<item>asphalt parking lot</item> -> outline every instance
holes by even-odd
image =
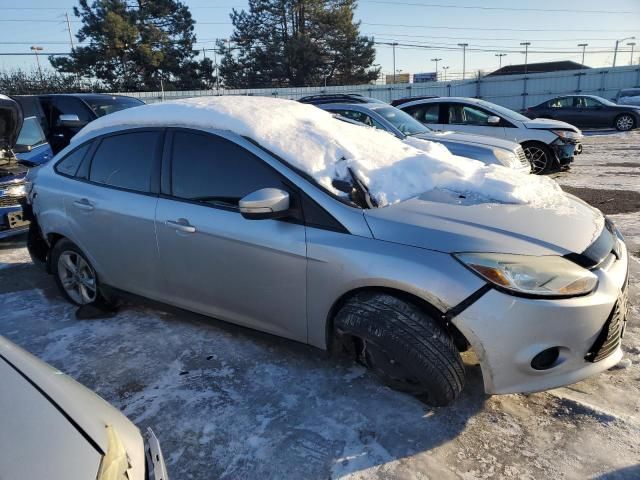
[[[561,185],[609,214],[620,227],[632,252],[630,282],[631,309],[623,347],[626,356],[620,365],[596,377],[565,388],[529,395],[484,396],[480,371],[472,355],[465,355],[468,385],[461,398],[452,407],[430,408],[416,399],[383,387],[361,367],[346,359],[331,358],[316,349],[193,314],[137,304],[124,306],[113,319],[76,320],[75,309],[60,297],[51,278],[31,264],[21,238],[0,244],[0,333],[92,389],[119,408],[141,428],[152,427],[162,443],[171,479],[247,478],[308,479],[346,478],[351,479],[599,478],[614,479],[640,478],[640,201],[640,130],[630,133],[597,132],[585,138],[584,151],[570,171],[552,175]]]

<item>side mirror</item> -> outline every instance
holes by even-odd
[[[253,192],[242,198],[239,202],[239,210],[243,217],[250,220],[273,219],[286,217],[289,213],[290,203],[290,198],[288,192],[275,188],[265,188]]]
[[[58,119],[60,126],[67,127],[80,127],[85,126],[87,122],[80,121],[78,115],[74,114],[61,114]]]
[[[497,125],[499,124],[501,120],[500,117],[496,116],[489,116],[487,119],[487,124],[492,125]]]
[[[18,144],[13,148],[13,152],[17,154],[22,153],[26,153],[31,152],[32,148],[31,145],[24,145]]]

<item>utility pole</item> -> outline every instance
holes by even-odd
[[[521,46],[525,46],[525,66],[524,70],[525,76],[528,72],[528,48],[530,44],[531,46],[531,42],[521,42],[520,44]]]
[[[72,53],[74,50],[74,46],[73,37],[71,29],[70,21],[69,17],[68,12],[65,12],[66,21],[67,25],[67,29],[68,31],[71,49]]]
[[[460,43],[457,45],[463,48],[463,73],[462,78],[464,81],[466,74],[466,48],[468,45],[468,43]]]
[[[433,58],[430,60],[435,62],[436,80],[437,82],[438,78],[438,62],[442,60],[442,58]]]
[[[502,57],[506,56],[508,54],[504,53],[496,53],[495,56],[499,58],[499,68],[501,68],[502,64]]]
[[[630,61],[630,65],[633,65],[634,45],[635,47],[636,43],[634,42],[630,42],[626,44],[629,46],[631,46],[631,52]]]
[[[41,66],[39,60],[38,52],[43,50],[43,48],[39,46],[31,46],[30,49],[35,52],[34,53],[36,58],[40,79],[42,84],[44,82],[43,78],[43,74],[41,68]]]
[[[613,64],[612,66],[615,67],[616,65],[617,54],[619,43],[620,43],[626,40],[634,40],[637,38],[634,36],[630,37],[629,37],[618,40],[616,40],[615,45],[614,53]]]
[[[393,58],[393,83],[395,86],[396,82],[396,64],[395,47],[399,44],[396,42],[392,42]]]
[[[584,67],[586,46],[588,46],[588,44],[586,43],[582,43],[577,45],[577,46],[582,47],[582,60],[581,64],[583,65],[583,69]]]
[[[447,66],[443,66],[442,68],[444,72],[444,80],[446,83],[446,76],[447,70],[451,67]]]

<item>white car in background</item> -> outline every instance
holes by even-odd
[[[567,123],[555,120],[543,119],[532,120],[514,111],[483,100],[463,97],[439,97],[435,98],[411,100],[407,99],[396,106],[411,115],[419,121],[435,130],[443,130],[492,136],[517,142],[522,146],[532,166],[532,173],[542,173],[555,166],[560,168],[567,167],[573,160],[574,154],[581,151],[580,141],[583,135],[579,129]]]
[[[77,382],[0,336],[0,479],[94,480],[168,480],[166,469],[158,441],[150,428],[144,440],[137,427],[115,408]]]

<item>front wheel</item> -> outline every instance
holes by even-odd
[[[61,292],[68,301],[79,306],[93,304],[97,301],[100,295],[98,287],[98,279],[95,271],[88,260],[84,255],[73,243],[66,239],[62,239],[55,244],[52,252],[51,263],[56,282]]]
[[[553,162],[553,155],[551,150],[544,144],[535,142],[526,142],[522,144],[525,155],[531,166],[531,172],[535,174],[540,174],[550,169]]]
[[[465,385],[465,372],[461,357],[451,337],[445,329],[421,309],[414,305],[389,294],[374,292],[363,292],[352,297],[338,312],[334,320],[334,324],[337,334],[354,339],[359,359],[385,383],[392,388],[419,396],[427,403],[438,406],[448,405],[459,396]]]
[[[614,125],[618,131],[627,131],[632,130],[635,126],[635,120],[633,116],[629,114],[623,114],[616,117]]]

